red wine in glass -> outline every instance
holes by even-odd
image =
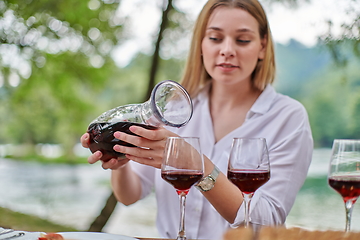
[[[349,200],[352,200],[354,204],[355,202],[360,195],[360,175],[356,176],[335,176],[329,177],[328,182],[331,187],[335,190],[343,197],[345,203]]]
[[[114,151],[113,147],[118,144],[130,147],[137,147],[133,145],[122,141],[117,139],[113,136],[114,132],[119,131],[127,133],[127,134],[136,135],[128,129],[132,126],[139,126],[144,128],[153,130],[158,128],[152,126],[138,123],[128,122],[118,122],[114,123],[94,123],[90,124],[87,131],[90,135],[90,143],[89,147],[92,153],[93,153],[99,150],[103,153],[101,160],[106,161],[110,160],[112,158],[124,157],[124,154]]]
[[[355,203],[360,195],[360,139],[334,139],[332,149],[330,160],[330,165],[328,175],[328,183],[330,187],[331,187],[341,195],[343,199],[345,207],[346,219],[345,230],[346,232],[350,231],[352,211]]]
[[[180,203],[180,224],[178,233],[176,239],[179,240],[186,240],[185,227],[185,207],[186,197],[191,187],[203,177],[204,171],[204,162],[201,150],[200,139],[195,137],[171,137],[167,138],[161,169],[161,176],[163,179],[174,187],[179,197]]]
[[[190,170],[165,170],[167,171],[162,171],[161,176],[164,180],[173,185],[179,195],[181,192],[185,192],[187,194],[192,185],[193,185],[197,182],[203,177],[203,173],[202,171]]]
[[[264,138],[234,138],[230,152],[228,166],[228,171],[227,178],[235,185],[239,188],[243,196],[243,201],[245,213],[244,220],[244,227],[250,227],[250,206],[251,200],[256,190],[266,183],[270,178],[270,167],[269,156],[267,148],[266,139]]]
[[[233,169],[228,171],[228,179],[234,184],[243,192],[247,194],[253,193],[270,179],[270,171],[258,170],[251,170],[237,169]]]

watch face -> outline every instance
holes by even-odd
[[[206,178],[205,177],[201,183],[201,187],[206,191],[206,190],[210,190],[213,186],[214,185],[214,181],[211,178],[207,177]]]

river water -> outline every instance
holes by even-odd
[[[39,216],[61,224],[72,226],[80,230],[86,230],[94,219],[99,213],[110,193],[110,187],[109,183],[110,171],[104,171],[99,164],[90,165],[86,164],[78,165],[43,164],[32,162],[25,162],[0,158],[0,206],[21,212]],[[306,182],[299,193],[293,208],[286,221],[287,226],[298,226],[310,229],[329,230],[343,230],[345,225],[345,215],[344,204],[340,195],[330,188],[327,184],[326,176],[330,157],[330,149],[316,149]],[[109,221],[103,230],[106,232],[139,237],[159,237],[155,225],[156,209],[155,196],[151,195],[145,199],[127,207],[119,203]],[[360,203],[356,203],[353,211],[352,230],[360,232]]]

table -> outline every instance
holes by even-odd
[[[248,228],[243,228],[231,229],[224,234],[223,240],[360,240],[360,232],[352,232],[346,233],[343,231],[338,231],[330,230],[326,231],[308,230],[301,228],[293,227],[295,228],[275,227],[263,226],[257,233]]]
[[[352,232],[346,233],[342,231],[324,231],[308,230],[300,228],[271,227],[263,227],[257,232],[255,232],[250,228],[239,227],[241,228],[230,229],[224,234],[223,238],[218,240],[360,240],[360,232]],[[41,233],[42,232],[30,232],[6,229],[0,227],[0,240],[37,240]],[[133,238],[121,235],[101,233],[88,233],[91,234],[106,234],[106,239],[111,239],[114,235],[116,239],[126,240],[130,240]],[[143,238],[145,237],[137,238],[134,239],[145,240],[173,240],[175,239],[157,238]],[[17,236],[19,237],[10,238],[13,236]],[[81,233],[80,231],[75,233]],[[93,237],[90,238],[94,239]]]
[[[9,229],[5,229],[0,227],[0,240],[38,240],[39,237],[45,233],[39,232],[30,232],[18,230]],[[175,239],[155,238],[138,238],[134,237],[134,238],[126,236],[114,234],[100,233],[82,232],[74,232],[70,234],[76,234],[79,233],[85,240],[86,236],[86,235],[90,234],[92,236],[88,236],[92,239],[90,240],[94,239],[98,240],[97,237],[98,233],[101,237],[104,234],[105,238],[111,240],[111,239],[118,240],[118,239],[125,240],[139,239],[140,240],[173,240]],[[64,233],[65,234],[63,235],[68,234],[70,233]]]

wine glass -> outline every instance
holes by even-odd
[[[245,211],[245,219],[244,226],[249,228],[250,216],[250,203],[255,191],[269,180],[270,176],[270,168],[269,157],[265,138],[234,138],[233,141],[230,153],[228,165],[228,171],[227,175],[228,179],[240,189],[243,195]]]
[[[204,162],[200,147],[200,142],[199,138],[193,137],[170,137],[167,139],[161,170],[161,177],[175,188],[180,200],[180,225],[177,240],[186,240],[185,227],[185,207],[186,197],[191,187],[203,177],[204,171]]]
[[[345,204],[346,216],[346,223],[345,232],[350,231],[351,219],[352,212],[353,206],[358,198],[360,194],[360,140],[340,139],[335,139],[333,143],[328,176],[328,184],[336,191],[341,195]]]

